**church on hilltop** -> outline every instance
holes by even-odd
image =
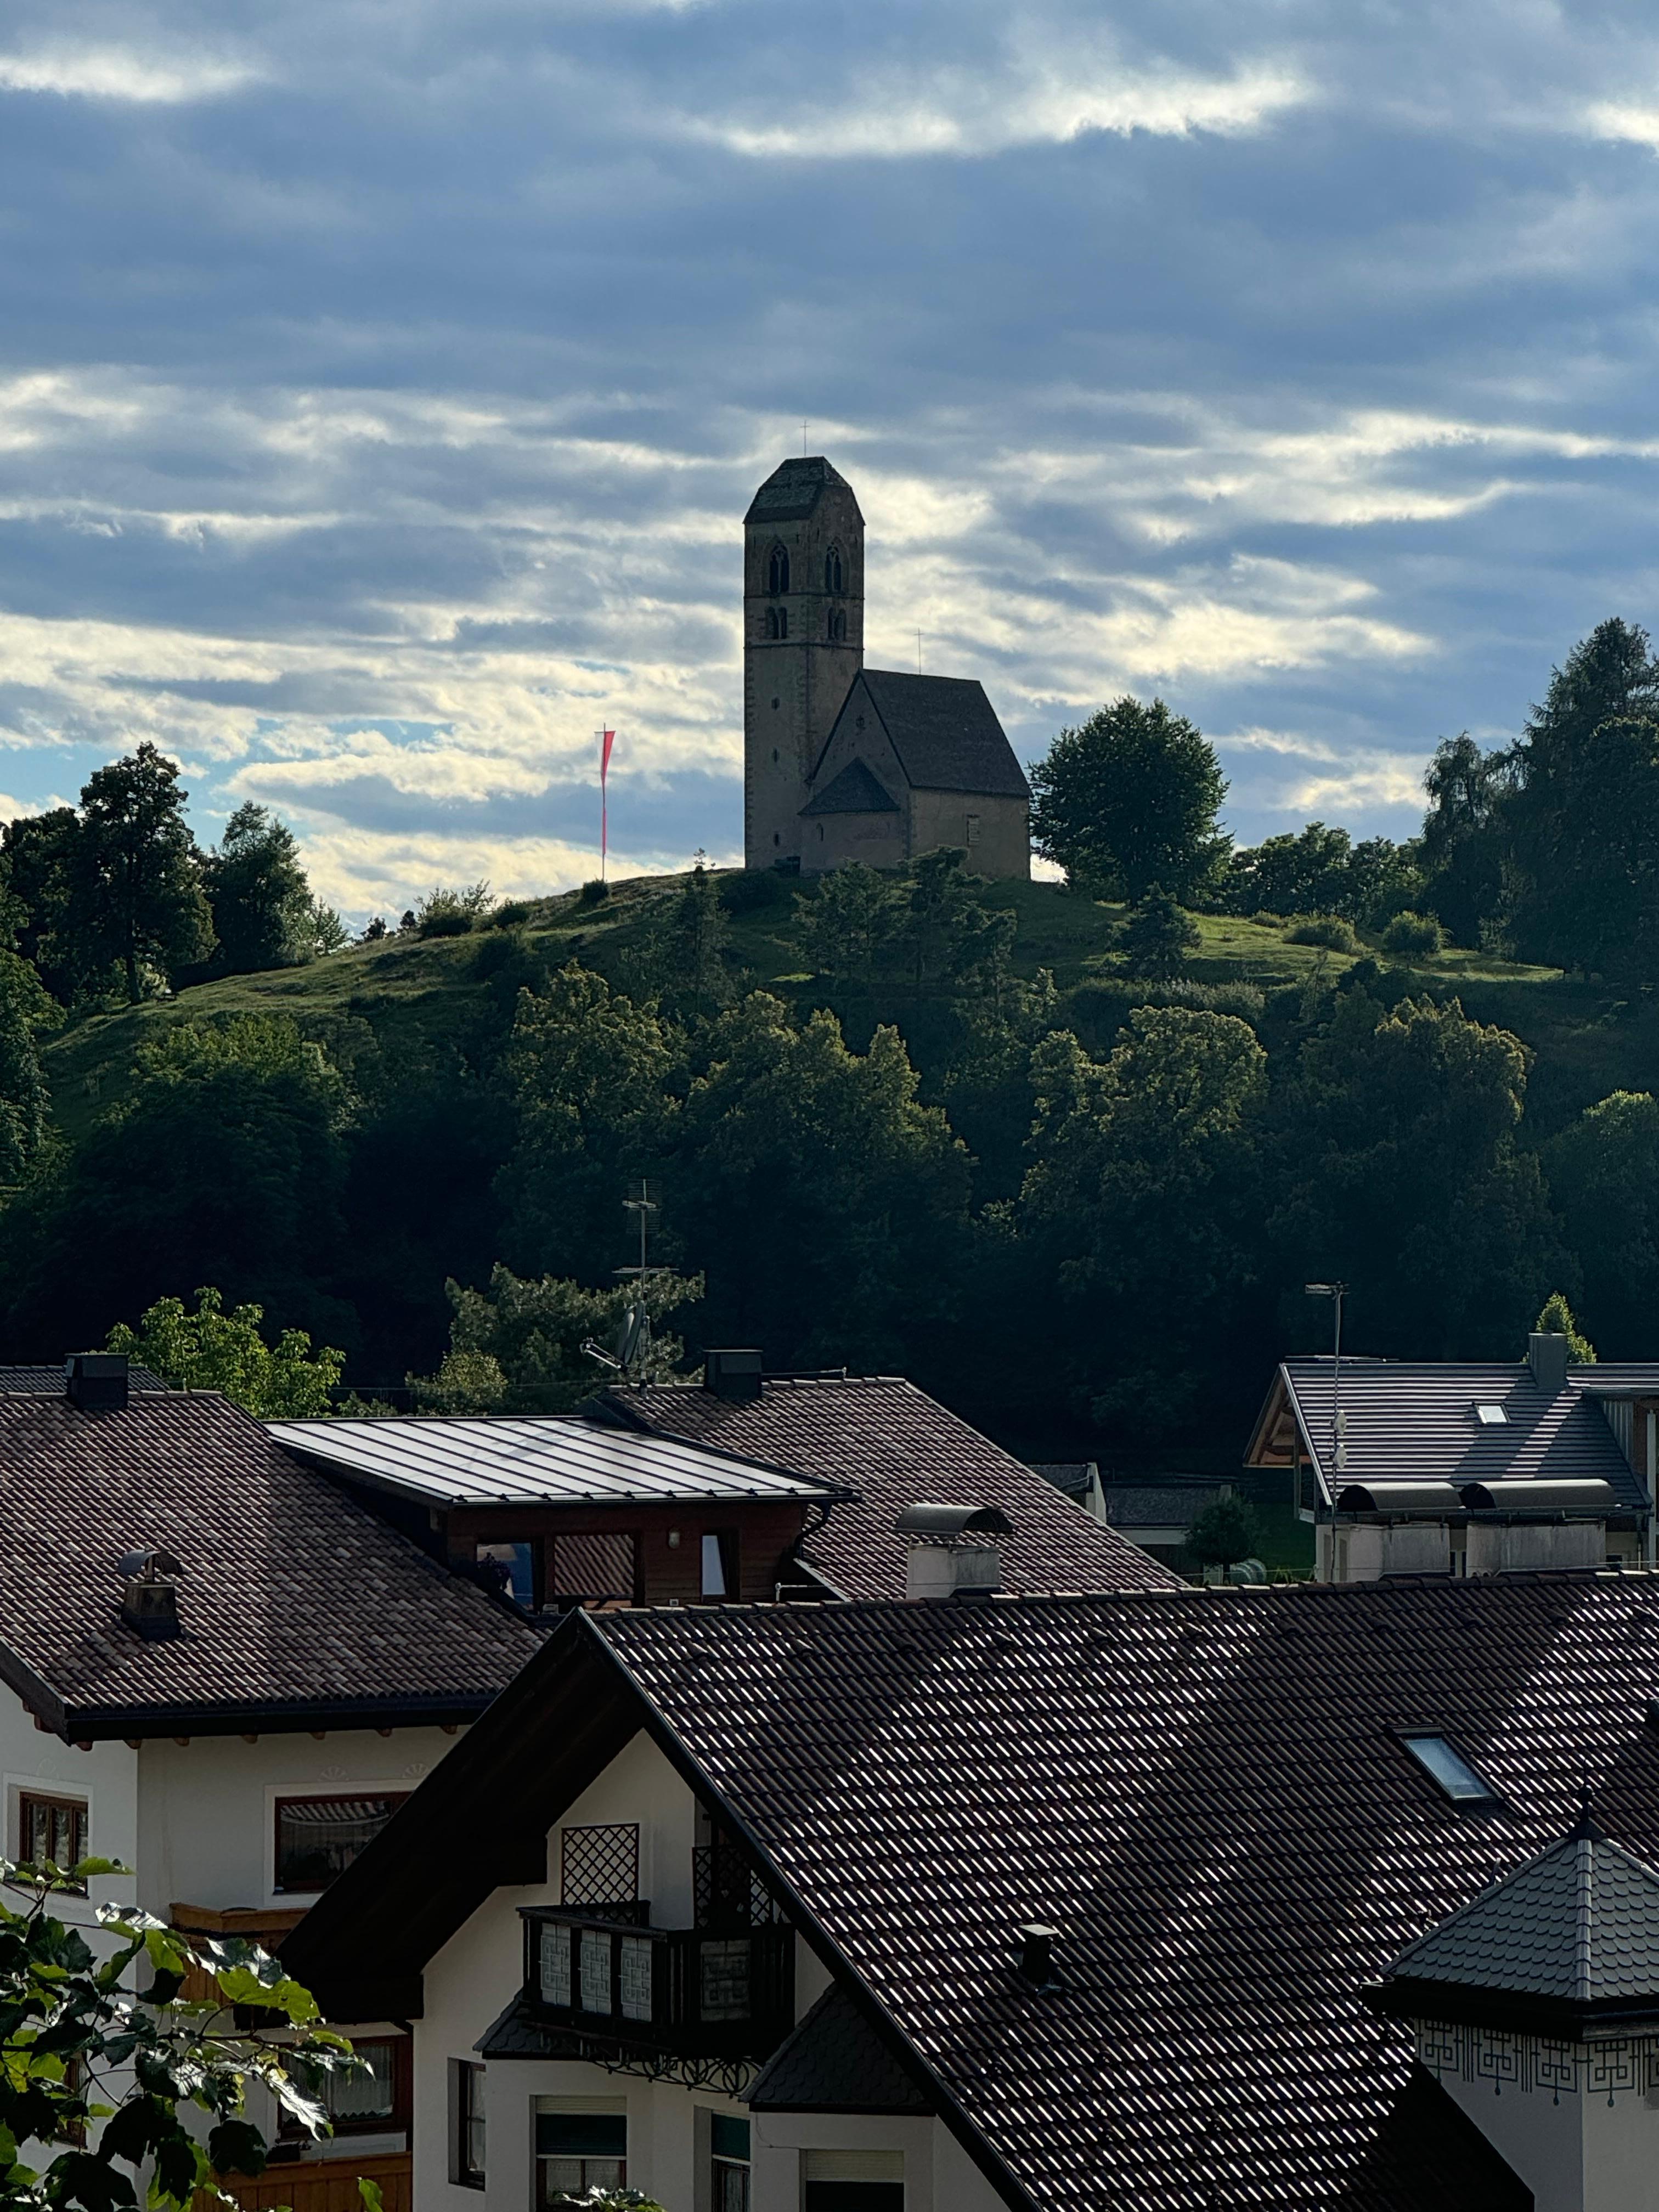
[[[1030,877],[1029,783],[979,681],[866,669],[863,653],[864,521],[851,487],[822,456],[787,459],[758,489],[745,516],[744,628],[745,865],[753,869],[793,864],[810,873],[853,860],[892,868],[940,846],[963,848],[970,872],[993,878]]]

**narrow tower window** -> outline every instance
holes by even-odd
[[[826,591],[839,594],[844,588],[842,560],[839,549],[832,547],[825,555],[824,574]]]
[[[827,628],[829,640],[833,642],[844,641],[846,635],[847,620],[845,610],[837,608],[830,611]]]
[[[788,633],[787,609],[769,607],[766,611],[765,623],[765,635],[769,640],[787,639]]]
[[[775,544],[770,553],[769,563],[769,592],[773,597],[787,593],[789,590],[789,558],[787,550],[780,544]]]

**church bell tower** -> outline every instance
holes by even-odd
[[[863,663],[864,524],[855,497],[845,480],[820,456],[787,459],[761,485],[744,518],[744,763],[746,867],[766,867],[801,856],[800,810],[810,796],[810,780],[840,707]]]

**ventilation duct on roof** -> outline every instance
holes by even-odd
[[[706,1352],[704,1388],[715,1396],[731,1401],[751,1401],[761,1397],[763,1392],[763,1356],[758,1349],[711,1349]]]
[[[1566,1385],[1569,1340],[1565,1334],[1534,1331],[1528,1336],[1528,1358],[1534,1381],[1539,1388],[1553,1396],[1559,1393]]]
[[[66,1393],[72,1402],[82,1410],[125,1410],[129,1401],[129,1360],[125,1355],[85,1352],[70,1356],[66,1364]]]
[[[176,1578],[184,1573],[180,1561],[163,1548],[130,1551],[118,1563],[117,1571],[123,1581],[122,1617],[147,1640],[161,1640],[179,1634],[181,1626],[178,1613]]]
[[[911,1601],[934,1601],[957,1595],[986,1595],[1003,1586],[1000,1547],[991,1539],[1012,1534],[1014,1525],[1000,1508],[922,1502],[907,1508],[894,1522],[896,1532],[911,1539],[907,1559],[906,1596]]]
[[[1049,1925],[1034,1923],[1019,1925],[1015,1931],[1021,1940],[1020,1972],[1024,1979],[1037,1990],[1048,1990],[1060,1986],[1054,1972],[1053,1948],[1060,1932]]]

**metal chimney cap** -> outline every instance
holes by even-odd
[[[177,1557],[164,1548],[135,1549],[124,1555],[117,1564],[117,1571],[124,1579],[153,1581],[160,1577],[183,1575],[185,1571]]]
[[[974,1534],[1013,1534],[1014,1525],[1005,1512],[994,1505],[964,1505],[931,1502],[918,1502],[908,1506],[897,1516],[894,1524],[896,1533],[950,1537]]]

